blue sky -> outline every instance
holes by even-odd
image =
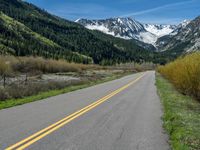
[[[79,18],[97,19],[101,19],[113,17],[130,17],[134,18],[139,21],[146,23],[172,24],[176,24],[186,19],[193,19],[200,15],[200,0],[26,0],[46,10],[51,13],[64,18],[71,20],[75,20]]]

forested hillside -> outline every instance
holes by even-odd
[[[18,56],[32,55],[37,56],[43,56],[47,58],[52,58],[56,59],[61,58],[66,59],[70,61],[88,63],[92,62],[92,59],[88,57],[69,51],[65,51],[62,47],[50,40],[34,32],[30,29],[24,25],[0,12],[0,33],[1,31],[0,38],[0,53],[3,54],[12,54]]]

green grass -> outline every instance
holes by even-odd
[[[88,87],[105,82],[111,81],[112,80],[117,79],[126,75],[131,74],[129,73],[125,73],[123,74],[115,74],[111,76],[109,76],[100,80],[93,81],[85,83],[83,83],[76,85],[69,86],[63,89],[59,90],[52,90],[47,92],[43,92],[37,95],[27,97],[19,99],[12,99],[4,101],[0,101],[0,110],[3,109],[15,106],[40,100],[50,97],[55,96],[57,95],[66,93],[80,89],[82,89]]]
[[[163,114],[164,127],[168,133],[170,137],[170,143],[172,147],[172,149],[177,150],[200,150],[200,103],[196,100],[188,96],[183,95],[178,92],[177,91],[173,86],[171,83],[170,83],[159,74],[157,74],[156,81],[156,83],[161,101],[164,107],[164,116]]]

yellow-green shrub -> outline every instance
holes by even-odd
[[[161,74],[172,82],[178,90],[185,94],[191,95],[199,99],[200,99],[200,52],[196,52],[177,59],[177,60],[168,64],[164,66],[159,67],[158,70]]]

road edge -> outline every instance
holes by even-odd
[[[103,83],[111,81],[122,78],[123,77],[131,74],[134,72],[130,72],[128,73],[117,75],[113,75],[109,77],[103,78],[105,79],[100,79],[95,81],[91,81],[86,83],[82,83],[77,85],[72,85],[67,87],[63,89],[57,90],[52,90],[40,93],[36,95],[26,97],[18,99],[12,99],[4,101],[0,101],[0,110],[9,108],[25,104],[41,100],[55,96],[62,94],[65,94],[74,91],[90,87]]]
[[[200,142],[200,126],[198,126],[200,123],[200,103],[192,98],[188,96],[183,95],[176,90],[170,82],[163,78],[160,74],[156,72],[156,85],[158,94],[160,98],[163,110],[163,114],[162,118],[163,122],[163,126],[166,132],[168,133],[169,137],[169,143],[172,149],[177,150],[181,149],[182,150],[189,150],[191,149],[198,150]]]

